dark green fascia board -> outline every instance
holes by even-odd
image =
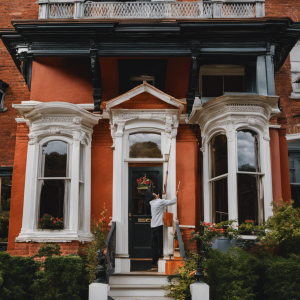
[[[11,177],[13,173],[13,167],[11,166],[7,166],[9,167],[0,167],[0,177]]]

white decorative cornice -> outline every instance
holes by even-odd
[[[152,121],[156,123],[159,123],[164,126],[164,129],[167,135],[174,137],[177,135],[177,128],[179,123],[178,116],[178,109],[172,109],[144,110],[140,110],[132,109],[134,110],[114,109],[110,110],[111,117],[110,126],[111,130],[111,134],[113,138],[122,136],[126,125],[132,122],[142,121]]]
[[[254,96],[253,95],[245,97],[242,95],[226,95],[207,102],[199,108],[195,109],[188,122],[190,124],[196,123],[200,125],[202,135],[205,142],[215,131],[222,130],[226,133],[229,143],[234,138],[233,134],[238,128],[247,127],[257,128],[261,132],[264,139],[269,141],[269,122],[271,115],[279,112],[278,105],[278,97]]]
[[[45,136],[66,136],[73,139],[76,146],[80,143],[87,145],[91,139],[91,135],[93,131],[93,126],[98,123],[99,117],[85,110],[79,106],[73,104],[61,102],[53,102],[43,103],[35,101],[25,101],[21,104],[17,104],[13,106],[24,119],[28,125],[30,130],[29,137],[29,144],[31,145],[36,143]]]

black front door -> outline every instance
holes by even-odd
[[[162,167],[133,167],[129,169],[129,245],[129,253],[131,258],[151,258],[151,229],[150,225],[151,219],[151,213],[149,201],[150,193],[162,194]]]

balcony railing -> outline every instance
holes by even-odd
[[[265,0],[216,0],[193,2],[159,1],[161,2],[95,2],[80,0],[39,0],[39,19],[195,19],[218,18],[257,18],[266,16],[264,7]]]

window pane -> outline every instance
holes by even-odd
[[[147,133],[138,133],[136,134],[131,134],[129,137],[129,142],[130,150],[129,157],[132,158],[160,158],[162,157],[161,150],[161,135],[159,134]]]
[[[202,78],[202,97],[218,97],[223,95],[223,76],[217,76],[207,75],[203,75]]]
[[[10,211],[11,193],[12,179],[11,177],[9,178],[2,178],[0,182],[1,182],[1,188],[0,186],[1,196],[1,201],[0,203],[1,207],[1,211]]]
[[[238,171],[253,172],[259,172],[258,161],[258,136],[255,132],[248,130],[237,131],[237,137],[238,159]]]
[[[258,175],[238,174],[238,209],[239,213],[238,218],[240,224],[248,220],[254,220],[256,225],[259,223],[258,214],[259,216],[258,197],[258,181],[261,177]]]
[[[244,76],[224,76],[224,92],[243,92],[244,90]]]
[[[228,193],[227,182],[227,178],[224,178],[219,180],[212,182],[212,196],[214,211],[214,222],[217,223],[219,222],[228,220]]]
[[[44,177],[65,177],[67,176],[66,172],[67,168],[67,154],[68,146],[66,142],[60,141],[52,141],[43,145],[44,168]]]
[[[211,152],[212,150],[212,171],[211,178],[212,178],[228,173],[227,151],[227,137],[224,135],[219,135],[214,138],[213,137]]]
[[[41,217],[45,214],[49,214],[56,218],[56,217],[60,218],[64,217],[63,213],[65,193],[65,180],[41,180],[42,183],[40,203],[40,217]]]

